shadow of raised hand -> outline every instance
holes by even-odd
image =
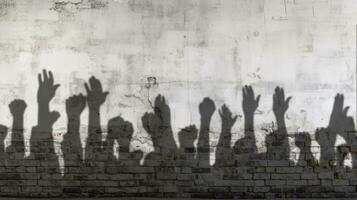
[[[171,125],[171,116],[170,109],[166,101],[164,96],[158,95],[155,100],[154,113],[145,113],[142,119],[143,127],[149,134],[151,136],[154,147],[154,152],[146,158],[149,160],[154,156],[160,156],[164,162],[168,162],[174,159],[175,154],[178,149],[176,143],[174,139],[172,130]]]
[[[63,137],[61,148],[63,153],[64,160],[64,164],[67,168],[68,163],[79,165],[81,160],[82,160],[83,150],[80,139],[80,116],[84,109],[86,105],[86,97],[81,94],[79,95],[74,95],[70,97],[66,100],[66,109],[68,124],[68,128],[67,132]]]
[[[119,152],[125,153],[129,152],[130,141],[131,141],[134,131],[132,124],[128,121],[126,121],[120,116],[119,116],[109,120],[108,125],[108,133],[107,140],[113,142],[111,141],[117,140],[119,144]],[[111,148],[113,147],[112,145]]]
[[[14,157],[20,159],[24,158],[25,153],[24,134],[23,121],[24,123],[24,113],[27,106],[24,100],[17,99],[12,101],[9,105],[10,112],[13,117],[12,132],[11,140],[11,144],[7,149],[8,151],[12,153],[16,153]]]
[[[214,102],[209,98],[207,97],[203,99],[203,100],[199,105],[199,110],[201,117],[201,119],[208,120],[210,120],[212,116],[215,111],[216,108]]]
[[[243,99],[242,104],[245,122],[244,120],[244,137],[236,141],[234,146],[233,148],[234,153],[241,155],[239,159],[246,159],[246,156],[244,154],[250,155],[256,153],[257,150],[254,129],[254,114],[259,105],[260,97],[262,96],[258,95],[256,98],[255,96],[253,88],[250,86],[245,86],[242,90],[243,95]]]
[[[172,130],[171,125],[171,114],[170,109],[166,101],[164,96],[158,95],[155,100],[155,105],[154,109],[155,115],[160,121],[159,131],[161,132],[160,135],[161,135],[160,140],[160,146],[164,147],[163,148],[162,151],[166,154],[171,154],[177,151],[177,146],[174,139]]]
[[[117,117],[110,119],[108,123],[108,133],[106,142],[108,155],[109,160],[116,160],[114,157],[113,150],[115,139],[119,144],[119,162],[122,164],[128,164],[135,163],[135,165],[138,163],[140,158],[137,156],[142,156],[142,152],[130,152],[130,144],[134,131],[134,129],[132,125],[129,121],[125,121],[121,116],[117,116]]]
[[[85,87],[87,94],[87,100],[89,109],[97,109],[104,103],[109,92],[104,92],[101,85],[100,81],[93,76],[89,79],[89,87],[87,83],[85,83]]]
[[[259,104],[260,98],[261,96],[259,95],[255,98],[254,92],[251,86],[246,86],[242,89],[243,93],[243,99],[242,104],[243,110],[245,117],[249,117],[254,115],[254,113],[256,110]]]
[[[232,135],[231,130],[237,119],[237,115],[233,116],[232,113],[228,107],[224,104],[219,111],[218,111],[221,118],[222,123],[221,132],[217,146],[216,153],[216,166],[229,166],[233,164],[233,156],[231,146],[230,148]]]
[[[316,139],[320,146],[321,150],[320,165],[325,166],[333,166],[336,158],[336,154],[334,146],[336,141],[337,134],[340,134],[346,141],[348,145],[353,146],[356,140],[356,136],[353,132],[355,128],[354,122],[352,117],[348,116],[347,113],[350,107],[344,107],[344,95],[338,93],[335,97],[333,107],[331,114],[329,123],[327,128],[322,128],[317,130],[315,135]]]
[[[199,110],[201,117],[200,121],[200,125],[199,136],[197,146],[197,156],[199,163],[200,166],[204,167],[208,167],[209,165],[209,161],[210,157],[209,156],[210,150],[210,146],[209,142],[210,142],[209,138],[210,124],[212,116],[216,109],[214,102],[209,98],[207,97],[203,99],[203,100],[199,105]]]
[[[219,111],[219,114],[221,118],[222,124],[222,130],[231,130],[236,121],[238,116],[236,115],[233,117],[232,113],[228,107],[224,104]]]
[[[84,109],[86,105],[86,97],[81,94],[77,95],[74,95],[70,97],[66,100],[66,112],[69,119],[73,117],[77,117],[80,116]]]
[[[180,146],[181,151],[184,152],[189,151],[190,153],[193,149],[194,152],[194,142],[197,138],[198,134],[198,131],[195,125],[191,125],[184,128],[179,131],[178,135]]]
[[[159,131],[160,125],[160,121],[158,117],[153,113],[146,113],[141,117],[143,127],[148,134],[150,135],[155,149],[155,147],[159,147],[160,143],[159,142],[159,137],[161,137],[161,132]]]
[[[292,97],[288,97],[286,100],[285,97],[284,89],[276,86],[275,93],[273,96],[273,111],[278,121],[284,120],[284,116],[289,106],[289,103]]]
[[[46,70],[43,70],[43,74],[38,74],[39,88],[37,93],[38,109],[38,126],[39,130],[44,130],[45,132],[52,128],[53,123],[58,119],[59,115],[59,113],[55,114],[56,113],[50,113],[49,104],[49,103],[53,98],[55,95],[56,90],[57,90],[60,85],[58,84],[54,84],[54,80],[53,75],[51,71],[47,72]]]
[[[14,118],[20,117],[23,116],[24,113],[26,108],[27,108],[27,106],[24,100],[18,99],[14,100],[9,104],[9,106],[10,112]]]
[[[12,134],[12,141],[21,142],[19,143],[24,143],[23,128],[24,113],[27,107],[27,106],[24,100],[16,99],[17,100],[13,100],[9,105],[10,112],[13,117]]]
[[[196,150],[194,146],[194,142],[197,138],[198,134],[198,131],[195,125],[190,125],[180,130],[178,134],[179,144],[180,142],[179,157],[179,162],[178,164],[182,166],[196,166],[195,157]]]
[[[48,75],[46,70],[43,70],[43,74],[38,74],[39,87],[37,95],[37,99],[39,104],[48,104],[54,96],[56,91],[60,85],[61,84],[54,84],[54,80],[53,75],[51,71],[48,72]]]
[[[336,94],[335,99],[328,127],[332,131],[339,133],[342,133],[346,131],[354,131],[354,125],[353,118],[347,115],[347,113],[350,107],[349,106],[345,107],[344,106],[344,95],[342,94]]]
[[[101,156],[104,152],[102,148],[102,132],[100,120],[100,106],[105,102],[106,98],[109,93],[103,90],[102,86],[100,81],[93,76],[89,80],[89,85],[85,82],[85,88],[87,93],[87,97],[86,97],[89,110],[88,136],[87,139],[85,153],[86,160],[90,160],[98,162]]]
[[[38,74],[39,88],[37,93],[38,109],[38,122],[37,126],[34,126],[31,131],[30,146],[31,155],[36,159],[43,159],[50,162],[44,162],[44,173],[48,173],[52,170],[59,174],[59,164],[58,157],[54,150],[53,131],[53,126],[60,116],[59,112],[55,111],[50,111],[50,102],[55,95],[55,93],[59,86],[59,84],[54,84],[54,79],[51,71],[47,72],[46,70],[43,70],[43,74]]]
[[[333,132],[329,131],[329,129],[327,128],[319,128],[321,129],[316,129],[315,136],[316,141],[317,141],[320,146],[320,157],[319,164],[320,166],[329,167],[334,165],[335,156],[335,152],[334,147],[336,139],[336,134]]]
[[[160,119],[163,126],[166,127],[171,127],[171,114],[169,106],[166,103],[165,97],[159,94],[156,98],[155,101],[154,108],[154,112],[156,116]]]
[[[277,131],[270,133],[266,136],[266,140],[267,154],[269,159],[282,160],[289,160],[290,154],[290,147],[288,138],[288,134],[285,123],[285,114],[289,106],[289,103],[292,97],[285,98],[285,94],[283,88],[276,87],[275,92],[273,96],[273,111],[275,115],[277,123]]]
[[[311,138],[309,134],[310,133],[301,132],[303,133],[297,133],[295,136],[295,143],[296,145],[300,150],[298,161],[296,165],[299,166],[304,166],[304,167],[308,166],[312,167],[316,165],[317,163],[311,151]]]
[[[249,138],[254,140],[254,146],[255,144],[254,123],[254,114],[259,105],[260,97],[262,96],[258,95],[255,99],[255,95],[253,90],[251,86],[245,86],[242,90],[243,95],[243,99],[242,104],[245,121],[245,137]]]

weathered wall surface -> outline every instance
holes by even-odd
[[[284,88],[288,96],[293,97],[286,115],[286,125],[289,133],[308,131],[313,138],[316,127],[326,127],[329,121],[335,94],[339,92],[345,94],[345,104],[351,106],[349,114],[355,117],[356,109],[356,42],[357,4],[352,1],[318,0],[314,1],[276,0],[203,0],[199,1],[187,0],[102,0],[1,0],[0,8],[0,123],[11,127],[12,119],[8,106],[13,99],[24,99],[28,105],[24,117],[24,122],[27,156],[30,150],[29,142],[31,129],[37,122],[37,106],[36,95],[38,87],[37,75],[44,68],[53,71],[55,82],[61,84],[51,104],[51,109],[59,111],[61,116],[54,125],[55,150],[60,159],[61,171],[65,172],[60,145],[67,130],[67,117],[65,113],[65,101],[69,96],[81,93],[86,95],[84,84],[93,75],[102,81],[103,89],[110,92],[101,109],[101,122],[105,139],[108,119],[120,115],[133,124],[134,134],[131,144],[131,150],[141,150],[146,154],[153,151],[152,140],[140,121],[143,114],[152,110],[152,103],[158,94],[164,95],[171,109],[171,120],[175,141],[179,145],[177,133],[188,124],[200,125],[200,115],[198,106],[204,97],[211,97],[217,108],[226,103],[238,117],[232,131],[231,144],[243,137],[244,123],[241,88],[245,85],[252,85],[256,94],[261,94],[259,106],[255,114],[255,125],[256,143],[260,151],[265,151],[265,137],[274,127],[275,119],[272,109],[274,88],[279,85]],[[215,149],[221,130],[221,120],[216,110],[210,123],[211,165],[215,163]],[[81,116],[80,138],[84,147],[87,139],[88,112],[87,107]],[[295,145],[294,138],[290,137],[291,160],[296,162],[300,151]],[[318,160],[320,154],[319,145],[313,140],[311,149]],[[262,193],[269,190],[268,184],[282,184],[262,181]],[[4,145],[9,146],[11,134],[7,134]],[[305,186],[307,181],[297,183]],[[345,143],[340,137],[338,143]],[[319,180],[317,184],[324,184]],[[346,185],[353,184],[347,181]]]

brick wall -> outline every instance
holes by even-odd
[[[215,102],[205,97],[198,107],[201,117],[200,128],[190,124],[178,133],[179,146],[175,143],[171,122],[170,108],[163,95],[157,95],[152,112],[144,113],[142,117],[143,126],[150,136],[155,149],[145,156],[143,164],[141,161],[144,155],[142,151],[130,151],[130,144],[134,132],[132,123],[118,116],[108,120],[106,141],[102,141],[102,126],[100,122],[100,107],[103,103],[107,94],[102,88],[99,80],[92,77],[86,86],[87,96],[77,95],[68,98],[66,102],[66,112],[68,120],[68,128],[61,144],[62,157],[57,155],[54,146],[52,126],[59,117],[59,113],[50,110],[50,102],[55,93],[56,89],[51,72],[44,71],[39,77],[40,85],[38,92],[38,124],[32,128],[30,140],[30,156],[25,156],[25,144],[23,124],[23,115],[27,104],[22,100],[13,100],[9,107],[13,117],[11,133],[6,126],[0,126],[2,145],[7,134],[11,134],[11,145],[6,148],[1,146],[0,191],[2,196],[48,197],[78,196],[173,197],[223,198],[272,198],[295,197],[357,197],[356,186],[356,140],[354,123],[343,103],[343,94],[337,94],[335,100],[329,124],[324,128],[318,129],[312,138],[309,133],[288,133],[285,124],[285,113],[289,106],[289,97],[285,97],[283,88],[277,87],[273,96],[273,111],[276,118],[276,128],[266,136],[266,151],[262,152],[257,148],[254,127],[254,115],[259,103],[259,96],[255,96],[252,87],[248,86],[243,87],[244,136],[231,146],[232,128],[237,118],[225,104],[218,111],[221,118],[222,127],[217,146],[210,146],[210,123],[212,115],[216,112]],[[89,117],[88,136],[85,149],[81,146],[79,130],[81,113],[87,105],[89,109]],[[292,153],[290,140],[300,149],[296,162],[290,160]],[[312,139],[318,143],[321,156],[318,161],[312,151]],[[345,139],[346,144],[334,147],[338,134]],[[210,165],[211,149],[215,149],[215,165]],[[114,154],[115,140],[119,145],[119,160]],[[352,160],[352,167],[346,167],[343,163],[350,156]]]
[[[2,196],[50,197],[63,196],[79,196],[83,197],[92,196],[180,197],[219,198],[238,198],[311,197],[357,197],[356,186],[356,171],[343,166],[323,167],[316,165],[310,167],[306,161],[297,163],[287,160],[252,159],[246,160],[236,160],[233,165],[209,166],[201,166],[194,160],[187,161],[184,157],[191,154],[186,153],[171,160],[163,160],[158,157],[142,165],[137,165],[138,162],[133,162],[134,156],[130,155],[122,159],[109,161],[105,159],[94,161],[77,162],[74,155],[72,161],[68,161],[63,175],[59,172],[56,160],[46,156],[42,158],[31,157],[24,159],[17,159],[9,153],[3,155],[0,170],[0,188]]]

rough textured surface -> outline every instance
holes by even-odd
[[[33,0],[1,0],[0,5],[0,122],[8,127],[9,133],[13,133],[12,116],[7,107],[13,99],[25,99],[27,107],[24,117],[24,130],[26,160],[22,162],[12,156],[4,158],[3,177],[0,181],[0,189],[4,195],[28,195],[33,192],[37,196],[68,194],[99,195],[142,195],[156,193],[169,196],[192,195],[199,198],[202,192],[216,198],[222,195],[238,197],[267,197],[294,194],[314,196],[322,192],[331,197],[336,197],[356,194],[354,177],[347,174],[355,171],[337,167],[326,171],[321,166],[310,169],[295,167],[304,153],[319,160],[321,152],[319,143],[315,141],[315,129],[328,125],[335,93],[344,93],[345,105],[351,106],[349,114],[355,117],[356,109],[356,37],[357,5],[351,1],[320,0],[316,1],[274,0],[184,0],[180,1],[170,0],[45,0],[40,2]],[[266,137],[277,126],[274,116],[272,95],[276,86],[281,86],[292,99],[286,114],[286,121],[289,161],[273,162],[272,166],[266,161],[257,163],[249,162],[239,165],[250,169],[241,175],[228,174],[228,181],[219,182],[225,173],[215,167],[196,168],[172,167],[161,173],[154,167],[146,167],[144,158],[154,151],[151,135],[146,131],[141,118],[145,112],[151,112],[157,94],[163,94],[171,109],[171,123],[174,142],[171,146],[181,146],[178,133],[185,127],[191,124],[200,125],[199,105],[204,97],[210,97],[218,108],[225,103],[238,117],[233,127],[230,141],[232,149],[238,139],[244,138],[244,119],[241,88],[245,85],[252,85],[256,93],[261,95],[259,106],[255,113],[255,129],[257,152],[262,153],[266,151]],[[124,119],[132,123],[134,132],[128,147],[132,153],[139,149],[145,155],[137,154],[130,155],[134,162],[143,164],[129,169],[115,179],[118,168],[105,167],[93,177],[69,177],[62,174],[75,174],[77,169],[65,168],[63,143],[67,130],[66,98],[81,93],[86,95],[84,83],[93,75],[100,79],[104,88],[109,94],[101,109],[101,132],[105,141],[109,132],[107,126],[109,120],[119,115]],[[52,70],[56,82],[61,84],[51,104],[51,109],[58,111],[62,116],[54,123],[52,134],[54,142],[52,156],[59,159],[59,169],[55,169],[53,177],[47,177],[52,160],[43,163],[29,154],[41,147],[30,145],[31,132],[38,121],[36,95],[38,87],[37,75],[44,68]],[[215,111],[210,124],[208,157],[212,167],[217,160],[216,148],[221,134],[221,118]],[[80,118],[80,145],[84,148],[87,142],[89,110],[85,108]],[[296,132],[307,132],[311,137],[311,144],[298,147],[295,138]],[[120,142],[114,138],[114,155],[119,156]],[[350,142],[338,134],[335,146]],[[5,147],[9,147],[13,134],[6,134]],[[344,165],[352,167],[351,155],[345,157]],[[194,148],[199,142],[197,136],[194,140]],[[81,166],[85,170],[94,170],[87,166]],[[192,188],[185,188],[187,184],[193,184]],[[304,142],[307,136],[302,136]]]

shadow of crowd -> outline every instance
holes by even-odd
[[[99,80],[92,76],[85,85],[87,96],[80,94],[69,97],[66,101],[66,112],[68,120],[68,127],[61,146],[64,162],[64,174],[61,174],[58,158],[54,149],[52,130],[53,125],[60,116],[59,112],[50,110],[50,103],[59,85],[54,83],[53,73],[45,71],[38,76],[39,88],[37,93],[38,111],[38,123],[31,129],[30,148],[30,157],[25,157],[24,129],[23,125],[26,102],[18,99],[11,102],[9,106],[13,118],[11,144],[5,151],[4,140],[9,131],[6,126],[0,125],[0,153],[2,157],[0,167],[0,187],[2,196],[111,196],[189,197],[228,198],[309,197],[335,197],[353,195],[357,196],[355,184],[357,161],[355,125],[352,117],[348,116],[348,107],[344,107],[344,97],[341,93],[336,95],[328,127],[316,129],[315,138],[320,146],[321,154],[320,159],[316,160],[311,151],[311,138],[309,133],[304,132],[292,134],[288,134],[285,123],[285,115],[292,97],[286,97],[283,88],[276,87],[273,97],[273,109],[277,126],[275,130],[266,136],[266,152],[258,152],[254,129],[254,114],[259,105],[260,95],[255,95],[251,86],[245,86],[243,90],[244,136],[231,146],[232,128],[237,119],[225,104],[218,110],[221,120],[221,131],[216,150],[216,160],[214,165],[210,167],[210,140],[209,136],[211,119],[216,109],[215,103],[207,97],[199,104],[200,127],[189,125],[178,132],[179,147],[175,142],[171,125],[170,108],[164,96],[158,95],[155,100],[153,110],[144,114],[141,119],[144,129],[151,137],[155,149],[145,157],[144,163],[139,165],[144,153],[140,151],[130,152],[129,146],[134,131],[132,123],[118,116],[108,120],[108,135],[103,142],[100,120],[100,107],[105,102],[108,92],[104,91]],[[88,136],[84,150],[81,144],[79,131],[81,114],[87,105],[89,110]],[[300,150],[298,162],[294,163],[289,159],[290,155],[289,137],[294,136],[296,145]],[[347,143],[335,148],[337,135],[343,137]],[[113,147],[116,140],[119,144],[119,159],[114,156]],[[352,156],[352,168],[342,165],[347,156]],[[196,148],[193,143],[198,140]]]

